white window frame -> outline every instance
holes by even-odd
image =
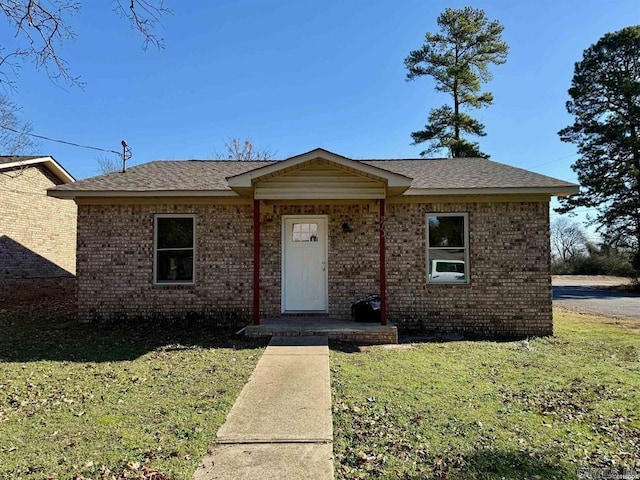
[[[469,252],[470,248],[469,237],[469,220],[467,212],[449,212],[445,213],[437,212],[427,212],[425,216],[425,233],[426,237],[425,244],[426,246],[425,251],[426,283],[429,285],[468,285],[470,282],[470,271]],[[429,217],[433,216],[438,217],[463,217],[464,221],[464,251],[465,273],[465,282],[429,282],[429,261],[430,263],[429,253],[430,249],[439,250],[448,250],[460,247],[430,247],[429,242]]]
[[[153,259],[153,285],[191,285],[195,284],[196,272],[196,214],[154,214],[154,236]],[[163,250],[193,250],[192,281],[176,280],[178,281],[158,281],[157,276],[158,244],[158,218],[189,218],[193,219],[193,248],[185,248],[177,249],[175,248]]]

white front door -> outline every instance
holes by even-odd
[[[326,312],[328,307],[327,288],[327,216],[283,216],[283,233],[282,308],[283,312]]]

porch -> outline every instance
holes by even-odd
[[[278,312],[326,312],[329,318],[349,310],[349,299],[377,291],[380,296],[380,327],[387,326],[385,219],[386,198],[402,195],[412,184],[411,177],[350,159],[319,149],[226,178],[228,185],[238,196],[252,200],[253,212],[253,301],[252,328],[247,328],[247,335],[271,335],[279,321],[262,329],[258,328],[262,323],[261,312],[274,315]],[[306,333],[318,331],[333,338],[353,339],[368,343],[397,342],[397,333],[385,337],[386,329],[374,332],[373,328],[354,324],[336,324],[328,318],[318,324],[304,326]],[[290,321],[275,330],[299,336],[299,326],[292,327]],[[377,275],[370,275],[371,270],[377,270]]]
[[[333,318],[327,316],[288,315],[263,318],[258,325],[253,324],[245,327],[244,333],[248,337],[295,336],[308,336],[312,335],[325,336],[332,340],[338,340],[352,342],[362,345],[385,344],[398,344],[398,338],[397,327],[389,322],[385,326],[378,323],[365,323]]]

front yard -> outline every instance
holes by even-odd
[[[528,348],[520,342],[424,342],[390,348],[335,349],[331,352],[336,475],[337,479],[536,479],[595,478],[612,468],[640,475],[640,334],[639,325],[556,310],[555,337],[531,340]],[[215,439],[215,435],[262,353],[264,343],[248,342],[201,327],[138,327],[76,324],[54,300],[40,295],[24,309],[0,309],[0,479],[188,479]]]
[[[476,342],[418,343],[405,350],[374,347],[355,352],[333,350],[332,355],[333,400],[336,477],[340,479],[376,478],[423,479],[428,478],[469,479],[521,479],[622,478],[612,473],[632,472],[640,479],[640,336],[621,321],[580,315],[557,309],[555,313],[555,337],[531,340],[528,349],[520,342]],[[610,476],[594,477],[605,472]]]
[[[36,300],[44,306],[26,314],[9,310],[0,313],[0,479],[80,479],[144,478],[158,480],[169,478],[189,479],[212,443],[219,428],[262,353],[264,344],[250,343],[195,326],[187,329],[174,327],[150,328],[80,325],[52,307],[48,298]],[[52,318],[48,312],[57,311]]]

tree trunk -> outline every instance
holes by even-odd
[[[460,105],[458,91],[458,79],[459,78],[455,77],[453,85],[454,114],[454,136],[455,140],[460,140],[460,129],[458,116],[459,114],[459,109]],[[459,58],[459,51],[458,46],[456,43],[455,52],[455,64],[457,68]]]

